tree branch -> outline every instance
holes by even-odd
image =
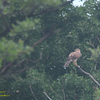
[[[100,72],[96,69],[97,65],[97,61],[94,68],[96,72],[97,71],[100,75]]]
[[[42,58],[42,52],[40,52],[40,56],[39,59],[35,60],[36,61],[31,60],[27,60],[27,61],[31,61],[29,62],[35,63],[41,60]]]
[[[82,59],[82,60],[80,67],[83,63],[84,58],[88,55],[85,55]]]
[[[54,93],[60,97],[60,95],[56,93],[50,85],[49,83],[50,88]]]
[[[49,100],[52,100],[47,94],[46,92],[43,92],[47,97]]]
[[[33,91],[32,90],[31,83],[29,87],[31,91],[31,93],[32,93],[34,98],[36,99],[34,100],[37,100],[36,96],[35,96]]]
[[[44,13],[48,13],[59,10],[60,8],[65,6],[71,3],[72,3],[73,0],[69,0],[71,1],[64,2],[61,6],[60,4],[59,6],[52,9],[49,9],[51,8],[38,12],[39,13],[34,13],[35,10],[38,6],[33,7],[33,8],[28,15],[21,15],[23,16],[19,19],[18,20],[18,21],[22,21],[25,20],[26,17],[30,18],[31,17],[40,15]],[[7,27],[0,35],[0,37],[2,37],[8,34],[12,28],[12,26],[11,25]],[[5,16],[7,16],[14,15],[15,13],[16,16],[14,17],[19,16],[20,12],[19,14],[20,11],[16,11],[16,12],[11,13]],[[15,22],[13,23],[12,24],[13,24],[17,23]],[[22,13],[22,12],[21,11],[21,13]],[[12,17],[13,16],[11,16],[11,17]]]
[[[84,90],[83,93],[83,100],[87,100],[85,98]]]
[[[64,90],[63,86],[64,88],[64,83],[66,78],[64,78],[62,86],[63,98],[65,100],[67,100],[65,98],[65,94]]]
[[[84,73],[90,76],[96,84],[100,86],[100,84],[94,79],[92,75],[88,73],[81,68],[80,67],[79,65],[76,66]]]
[[[7,68],[12,65],[12,62],[10,62],[10,63],[3,67],[4,68],[0,71],[0,75],[4,73]]]
[[[77,100],[76,97],[77,99],[77,94],[75,93],[76,96],[72,99]]]
[[[30,68],[28,68],[27,66],[25,67],[24,68],[14,72],[13,68],[12,70],[11,68],[10,71],[5,75],[9,76],[9,74],[15,74],[17,75],[23,72],[24,71],[32,69],[36,67],[37,66],[34,66]],[[27,62],[32,61],[30,62],[35,63],[41,60],[42,58],[42,52],[40,52],[40,56],[39,59],[38,59],[34,61],[30,60],[26,60]],[[3,68],[0,73],[0,75],[5,72],[6,69],[10,66],[11,66],[12,62],[10,63]],[[26,61],[22,59],[23,60],[19,61],[19,62],[16,66],[15,64],[16,67],[20,65],[23,61]],[[12,73],[12,72],[13,72],[14,73]],[[3,76],[3,75],[2,74],[2,76]],[[4,77],[5,77],[5,76],[4,75]]]
[[[91,57],[93,57],[93,61],[96,63],[94,69],[96,71],[99,73],[100,73],[99,71],[97,71],[96,67],[98,62],[95,60],[93,56]]]
[[[65,2],[61,5],[60,5],[57,7],[51,9],[47,9],[39,12],[32,15],[32,13],[29,14],[28,17],[35,16],[46,13],[48,13],[59,10],[60,8],[65,6],[71,3],[72,3],[73,0],[71,0],[66,2]]]
[[[57,30],[53,32],[51,32],[52,28],[50,31],[50,32],[43,37],[38,41],[33,44],[32,47],[34,47],[39,44],[44,40],[50,36],[52,34],[59,32],[61,30]]]

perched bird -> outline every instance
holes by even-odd
[[[81,50],[77,48],[76,50],[75,48],[75,52],[70,53],[67,59],[67,61],[63,67],[67,67],[70,63],[71,62],[73,62],[74,65],[77,66],[77,59],[81,57],[82,55],[80,51]]]

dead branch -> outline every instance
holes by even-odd
[[[14,72],[12,71],[8,74],[13,74],[18,75],[23,72],[27,70],[27,71],[35,68],[36,67],[38,67],[36,65],[30,68],[29,69],[27,65],[22,69]]]
[[[0,76],[3,72],[4,74],[4,72],[8,67],[12,65],[12,62],[9,63],[5,66],[3,68],[0,72]]]
[[[83,63],[84,58],[88,55],[85,55],[82,59],[82,60],[80,67]]]
[[[47,95],[47,93],[43,91],[43,92],[47,97],[49,100],[53,100]]]
[[[76,66],[84,73],[90,76],[97,85],[100,86],[100,85],[93,77],[90,73],[88,73],[81,68],[80,67],[79,65]]]
[[[97,39],[100,44],[100,40],[98,36],[97,35]]]
[[[42,52],[40,52],[40,56],[39,59],[35,60],[36,61],[31,60],[27,60],[27,61],[31,61],[29,62],[35,63],[41,60],[42,58]]]
[[[57,95],[59,96],[60,99],[60,96],[60,95],[56,93],[50,85],[49,83],[49,85],[50,89]]]
[[[53,30],[52,28],[49,33],[44,36],[38,41],[33,44],[32,47],[34,47],[39,44],[44,40],[50,36],[52,34],[59,32],[61,30],[57,30],[53,32],[52,30]],[[53,28],[55,26],[51,27]]]
[[[93,61],[96,63],[94,68],[95,70],[96,71],[99,73],[100,73],[99,70],[98,72],[96,68],[97,64],[98,63],[100,62],[97,62],[94,58],[92,54]],[[93,44],[91,42],[90,45],[94,48],[98,55],[99,55],[99,51],[98,53],[97,51]],[[97,38],[100,43],[98,36],[97,37]]]
[[[13,76],[6,74],[4,75],[0,75],[0,77],[7,78],[13,78]]]
[[[38,66],[34,66],[30,68],[28,68],[27,66],[22,69],[14,72],[13,70],[9,71],[8,73],[4,75],[0,75],[0,77],[10,77],[12,73],[13,74],[18,75],[23,72],[27,70],[30,70],[35,68],[36,67]]]
[[[99,74],[100,72],[96,69],[97,65],[97,61],[94,68],[96,72],[97,71]]]
[[[92,55],[93,60],[96,64],[95,65],[94,70],[98,72],[99,74],[100,72],[98,71],[97,71],[96,66],[97,68],[97,63],[98,63],[94,58]]]
[[[18,75],[24,71],[33,69],[38,66],[34,66],[30,68],[29,69],[26,65],[24,68],[14,72],[14,70],[12,69],[5,75],[8,76],[10,75],[8,74],[13,74]],[[42,52],[40,52],[40,56],[37,60],[33,61],[32,60],[26,60],[27,63],[30,61],[33,63],[35,63],[41,60],[42,58]],[[2,77],[4,75],[1,75],[1,74],[5,72],[6,69],[10,66],[11,66],[12,62],[10,63],[3,68],[0,73],[1,76],[0,77]],[[16,66],[16,67],[20,65],[23,61],[26,61],[22,59]],[[4,77],[5,77],[6,76],[4,76]]]
[[[34,100],[37,100],[36,96],[35,96],[33,91],[32,90],[31,83],[29,87],[31,91],[31,93],[32,93],[34,98],[36,99]]]
[[[83,100],[87,100],[85,98],[84,90],[83,93]]]
[[[77,100],[76,97],[77,99],[77,94],[75,93],[76,96],[72,99]]]
[[[63,98],[65,100],[66,100],[65,97],[64,87],[65,79],[67,78],[64,78],[62,86]]]

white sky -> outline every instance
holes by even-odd
[[[81,0],[83,1],[79,0],[74,0],[73,3],[74,6],[78,6],[83,5],[83,3],[87,0]],[[100,1],[100,0],[96,0],[99,1]]]
[[[80,1],[82,0],[74,0],[73,3],[74,6],[78,6],[83,5],[84,1],[87,1],[85,0]]]

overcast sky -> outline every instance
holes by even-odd
[[[83,4],[85,0],[80,1],[82,0],[74,0],[73,5],[78,6],[83,5]]]
[[[83,1],[79,0],[74,0],[73,4],[74,6],[78,6],[83,5],[83,3],[87,0],[81,0]],[[99,1],[100,1],[100,0],[96,0]]]

